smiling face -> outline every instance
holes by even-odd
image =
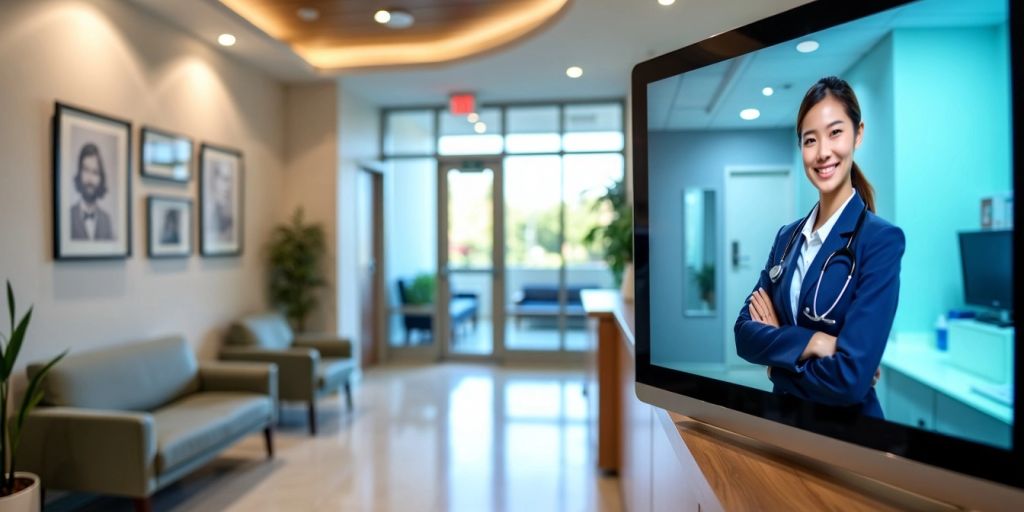
[[[800,125],[800,141],[805,171],[808,178],[822,196],[829,196],[840,193],[844,196],[852,192],[851,170],[854,159],[854,150],[860,146],[863,134],[863,123],[856,127],[846,112],[841,102],[830,94],[808,110]]]

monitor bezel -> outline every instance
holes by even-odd
[[[819,1],[804,5],[635,65],[631,78],[632,151],[633,161],[636,371],[637,383],[789,426],[933,466],[1024,489],[1024,408],[1014,408],[1011,450],[1004,449],[868,417],[854,417],[821,405],[651,364],[650,333],[650,298],[647,115],[647,86],[651,83],[907,4],[910,0],[884,0],[867,2]],[[1021,63],[1024,14],[1019,3],[1009,1],[1009,25],[1013,162],[1013,190],[1017,196],[1021,186],[1020,170],[1024,168],[1024,101],[1021,90],[1024,80]],[[1018,297],[1022,288],[1022,275],[1017,271],[1013,277],[1014,318],[1020,317]],[[1024,353],[1015,340],[1015,368],[1024,368]],[[1024,375],[1015,371],[1014,396],[1021,396]],[[1019,201],[1014,201],[1014,226],[1020,226],[1022,214]],[[1021,254],[1021,237],[1015,232],[1013,243],[1015,254]]]
[[[1012,243],[1013,230],[1009,229],[985,229],[981,230],[963,231],[958,232],[958,246],[960,251],[961,271],[961,278],[963,287],[965,304],[969,306],[982,309],[986,311],[1004,312],[1008,313],[1012,311],[1013,303],[1013,292],[1011,288],[1010,292],[1009,307],[996,306],[989,302],[978,301],[976,296],[971,296],[969,289],[977,288],[976,286],[968,287],[968,281],[969,270],[968,262],[964,252],[964,244],[966,239],[974,239],[982,237],[988,237],[999,236],[1006,233],[1010,234]],[[1012,260],[1011,262],[1011,274],[1012,272]]]

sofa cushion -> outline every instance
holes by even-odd
[[[330,390],[337,389],[343,385],[347,380],[354,368],[354,361],[351,359],[342,359],[329,358],[321,360],[317,370],[317,388],[323,390]]]
[[[43,383],[45,403],[50,405],[99,409],[142,411],[153,410],[179,397],[198,390],[198,366],[194,355],[182,337],[169,337],[146,342],[120,345],[109,348],[69,355],[51,369]],[[27,369],[30,377],[41,369],[42,364],[30,364]]]
[[[229,328],[226,339],[227,344],[257,347],[265,349],[278,350],[289,348],[293,342],[294,334],[285,318],[276,312],[265,314],[248,316],[236,322]]]
[[[198,392],[153,412],[157,443],[157,453],[156,468],[159,475],[210,451],[218,449],[223,445],[251,431],[254,427],[268,422],[272,413],[271,398],[257,394],[233,392]]]

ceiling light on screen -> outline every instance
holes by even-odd
[[[772,96],[774,93],[774,89],[771,87],[764,87],[761,92],[765,96]]]
[[[473,123],[477,123],[480,119],[480,117],[478,113],[473,112],[473,113],[468,114],[467,117],[468,122]]]
[[[658,3],[663,6],[669,6],[674,4],[676,0],[658,0]]]
[[[578,78],[583,75],[583,71],[581,67],[577,66],[573,66],[566,69],[566,75],[571,78]]]
[[[817,41],[813,40],[804,40],[797,44],[796,48],[798,52],[803,53],[810,53],[818,50],[820,45]]]
[[[748,108],[740,111],[740,117],[745,120],[749,121],[757,119],[760,115],[760,111],[755,108]]]
[[[486,132],[487,128],[486,124],[483,122],[476,122],[474,125],[474,131],[479,134],[483,134]]]
[[[387,24],[391,19],[391,13],[386,10],[378,10],[374,15],[374,20],[381,24]]]
[[[217,39],[218,43],[223,46],[228,47],[233,46],[236,42],[236,37],[231,34],[225,33],[219,35]]]

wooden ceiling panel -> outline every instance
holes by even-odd
[[[318,68],[334,70],[356,67],[369,67],[442,62],[489,50],[526,35],[551,20],[568,5],[569,0],[220,0],[229,8],[271,36],[286,43],[308,62]],[[381,9],[399,9],[411,13],[415,20],[413,26],[403,29],[393,29],[374,21],[374,13]],[[320,16],[314,21],[304,21],[297,15],[300,8],[314,8]],[[388,47],[405,53],[406,57],[386,55]],[[359,49],[366,49],[368,53],[360,56]]]

